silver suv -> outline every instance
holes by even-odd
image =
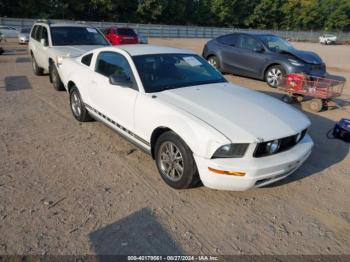
[[[72,23],[52,23],[48,21],[39,20],[34,24],[31,30],[28,48],[32,59],[32,63],[34,74],[38,75],[49,74],[50,80],[56,90],[64,90],[57,68],[61,63],[63,58],[79,56],[83,53],[96,48],[111,45],[97,28],[86,24]]]

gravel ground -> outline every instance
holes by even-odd
[[[25,46],[19,46],[12,41],[2,45],[7,52],[0,57],[0,254],[210,254],[350,254],[350,169],[349,144],[326,137],[327,132],[341,116],[350,118],[350,99],[348,91],[337,101],[344,108],[315,113],[308,112],[304,105],[298,107],[308,115],[312,123],[310,132],[315,142],[315,148],[309,160],[294,174],[280,183],[264,188],[241,192],[218,191],[200,187],[194,189],[175,191],[163,183],[151,158],[99,122],[79,123],[72,118],[66,92],[56,92],[50,84],[47,76],[38,77],[33,75]],[[350,46],[321,46],[317,44],[296,43],[299,47],[317,51],[326,61],[330,69],[344,75],[349,74]],[[228,75],[228,79],[237,84],[249,87],[279,98],[281,94],[259,81]],[[165,39],[151,39],[152,43],[165,44],[193,49],[200,53],[205,40]]]

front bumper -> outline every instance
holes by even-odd
[[[194,156],[201,180],[206,187],[223,190],[243,191],[252,188],[265,186],[285,178],[297,170],[305,161],[310,156],[313,145],[313,142],[310,136],[306,135],[298,144],[289,150],[270,156],[257,158],[223,159],[206,159],[198,156]],[[239,172],[245,173],[245,176],[241,176],[225,175],[214,173],[208,170],[209,167],[220,170]]]
[[[20,38],[18,39],[19,43],[25,44],[23,43],[28,43],[29,41],[29,39],[24,38]]]
[[[310,76],[319,77],[324,77],[326,74],[326,68],[324,64],[317,65],[313,65],[307,64],[307,65],[299,67],[290,65],[286,66],[286,72],[287,74],[296,73],[303,73]]]

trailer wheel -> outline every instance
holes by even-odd
[[[292,97],[288,95],[283,95],[281,99],[282,101],[288,104],[291,104],[293,101]]]
[[[302,95],[296,94],[293,96],[296,101],[300,103],[304,101],[304,96]]]
[[[323,107],[323,103],[321,99],[312,99],[309,103],[309,107],[311,111],[315,112],[319,112],[321,111]]]

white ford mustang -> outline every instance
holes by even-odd
[[[177,189],[190,187],[201,181],[207,187],[225,190],[244,190],[254,187],[261,187],[282,179],[293,173],[310,155],[313,143],[307,132],[310,122],[301,112],[269,96],[227,82],[224,77],[203,59],[191,51],[168,47],[149,45],[127,45],[123,46],[99,48],[78,57],[64,59],[59,67],[59,73],[66,89],[70,95],[70,102],[73,115],[79,121],[87,121],[92,117],[98,119],[117,131],[153,156],[162,179],[170,186]]]

